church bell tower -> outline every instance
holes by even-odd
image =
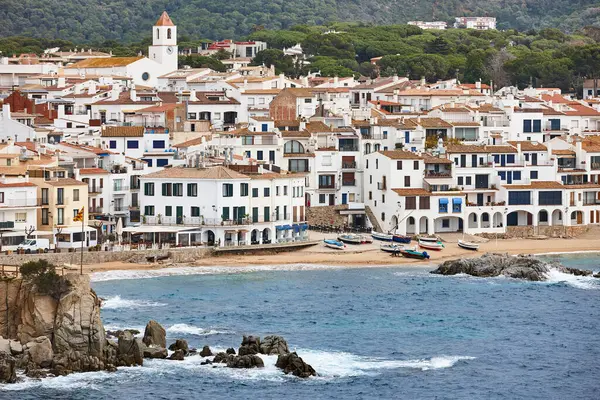
[[[164,66],[164,73],[172,72],[178,69],[178,57],[177,34],[177,28],[165,10],[153,27],[152,37],[153,39],[153,44],[149,48],[149,58],[154,61]]]

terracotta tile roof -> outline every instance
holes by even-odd
[[[315,154],[310,152],[306,152],[304,153],[285,153],[284,156],[286,158],[314,158]],[[321,149],[317,149],[316,151],[336,151],[336,149],[334,148],[325,148]]]
[[[16,182],[10,183],[12,182],[8,182],[4,183],[0,183],[0,188],[20,187],[35,187],[38,186],[31,182]]]
[[[152,106],[138,110],[134,113],[138,114],[152,112],[162,112],[169,111],[173,110],[177,108],[184,108],[183,104],[178,104],[168,103],[166,104]]]
[[[203,140],[209,137],[203,136],[199,136],[201,137],[194,138],[177,144],[172,146],[172,147],[179,148],[183,148],[197,145],[202,144]]]
[[[86,145],[81,145],[73,144],[66,142],[60,142],[59,145],[64,146],[79,150],[87,151],[93,153],[97,155],[108,154],[116,154],[107,149],[103,149],[98,147]]]
[[[480,153],[487,153],[491,152],[485,147],[487,146],[477,145],[455,144],[448,144],[446,148],[447,153],[467,153],[471,154]]]
[[[75,179],[69,178],[59,178],[61,179],[45,181],[45,183],[49,184],[49,185],[58,187],[63,186],[72,186],[83,185],[87,186],[86,182],[79,181]]]
[[[426,153],[423,153],[422,156],[424,160],[425,164],[453,164],[452,160],[445,158],[436,157]]]
[[[285,179],[289,179],[305,177],[308,173],[286,173],[288,174],[282,173],[264,173],[262,174],[250,174],[247,176],[251,179],[255,180],[259,180],[264,179],[264,180]]]
[[[600,189],[600,185],[598,184],[589,183],[587,184],[567,185],[563,185],[563,188],[568,189]]]
[[[543,103],[543,100],[539,99],[535,97],[525,95],[521,98],[519,99],[521,100],[532,103]]]
[[[306,124],[306,129],[308,132],[315,133],[326,132],[330,132],[332,131],[330,127],[324,123],[320,121],[315,121]]]
[[[477,89],[477,84],[473,83],[474,84],[469,83],[465,83],[460,85],[461,88],[470,89]],[[484,83],[481,83],[480,86],[481,89],[490,89],[492,88],[488,85]]]
[[[394,77],[389,77],[385,78],[378,78],[367,83],[361,84],[353,87],[352,90],[354,90],[375,89],[388,84],[393,83]]]
[[[488,145],[490,146],[485,146],[489,153],[517,153],[517,149],[513,147],[508,145]]]
[[[256,121],[269,122],[274,121],[274,119],[270,117],[266,116],[250,116],[249,118],[254,120]]]
[[[113,127],[111,126],[106,126],[103,130],[100,137],[143,137],[145,128],[140,126],[117,126]]]
[[[12,159],[17,158],[21,155],[17,153],[13,154],[0,154],[0,159]]]
[[[215,179],[219,180],[236,179],[248,179],[248,176],[222,166],[217,166],[203,169],[191,168],[184,168],[180,167],[170,168],[166,168],[160,171],[142,176],[141,179]]]
[[[414,124],[421,126],[425,128],[452,128],[451,124],[440,118],[421,118],[419,119],[413,118],[411,119],[404,120],[405,123]]]
[[[553,151],[552,149],[552,154],[555,155],[576,156],[575,151],[566,149],[554,149]]]
[[[244,95],[277,95],[283,89],[249,89],[251,90],[246,90],[240,94],[243,96]]]
[[[250,131],[247,127],[243,127],[238,129],[226,131],[219,131],[214,133],[222,135],[243,136],[251,136],[278,135],[274,132],[268,131]]]
[[[391,159],[396,160],[410,159],[415,160],[419,160],[423,159],[423,157],[415,153],[407,151],[399,150],[387,150],[385,151],[380,151],[379,153]]]
[[[541,143],[540,142],[524,141],[508,141],[509,144],[516,148],[519,143],[521,146],[521,150],[524,151],[546,151],[547,147]]]
[[[300,124],[299,120],[276,120],[275,122],[275,126],[279,128],[280,127],[284,127],[286,126],[291,127],[295,127],[300,125]]]
[[[600,141],[595,140],[591,140],[586,138],[582,142],[582,148],[587,152],[594,152],[592,153],[600,152]]]
[[[309,138],[311,137],[311,133],[305,130],[301,130],[303,131],[282,131],[282,137],[285,138]]]
[[[547,102],[551,101],[556,104],[566,104],[572,102],[572,100],[555,93],[551,95],[547,94],[543,94],[541,95],[541,99]]]
[[[69,69],[90,68],[102,68],[121,67],[129,65],[137,61],[142,59],[144,57],[112,57],[108,58],[89,58],[67,66],[63,68]]]
[[[79,171],[80,174],[85,175],[108,174],[109,174],[109,172],[103,169],[99,168],[81,168]]]
[[[554,181],[533,181],[527,185],[520,185],[516,184],[510,185],[504,185],[502,186],[509,190],[514,189],[520,190],[521,189],[562,189],[565,187],[561,183]]]
[[[163,11],[163,12],[157,21],[154,26],[175,26],[171,19],[166,11]]]
[[[0,175],[14,176],[25,175],[27,170],[27,166],[23,165],[19,165],[21,166],[0,166]]]
[[[571,103],[570,102],[569,107],[573,109],[572,111],[565,111],[564,115],[573,116],[599,116],[600,118],[600,112],[599,112],[592,108],[581,104],[575,104]]]

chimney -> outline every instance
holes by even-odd
[[[521,158],[522,156],[522,147],[521,142],[517,142],[517,148],[518,158]]]
[[[76,84],[74,87],[74,94],[77,95],[81,94],[82,90],[82,85],[80,84]]]
[[[394,74],[393,78],[393,82],[398,82],[399,78],[397,74]]]
[[[398,103],[399,101],[399,91],[398,89],[394,89],[393,92],[393,102]]]
[[[421,79],[420,84],[421,86],[425,86],[426,85],[426,81],[425,76],[422,76]]]
[[[190,90],[190,94],[189,101],[196,102],[194,101],[198,101],[196,94],[196,90],[195,89],[191,89],[193,90]]]
[[[247,89],[248,84],[248,80],[245,78],[243,82],[243,88],[246,89]]]
[[[344,113],[343,116],[343,125],[346,126],[351,126],[351,118],[349,113]]]
[[[119,99],[120,92],[120,88],[118,84],[113,84],[112,88],[111,89],[111,100],[115,101]]]
[[[88,87],[88,94],[91,95],[95,95],[97,90],[96,83],[95,81],[91,81]]]
[[[134,82],[132,83],[130,91],[130,99],[135,102],[138,100],[137,97],[137,93]]]
[[[59,88],[64,88],[66,85],[66,80],[64,76],[60,76],[58,77],[57,86]]]
[[[11,119],[10,104],[3,104],[2,107],[3,116],[3,120],[9,120]]]
[[[301,79],[303,87],[309,87],[309,81],[308,76],[303,76]]]
[[[476,89],[479,90],[481,89],[481,79],[479,79],[475,84]]]
[[[269,70],[269,75],[267,76],[275,76],[275,67],[274,65],[270,65]]]

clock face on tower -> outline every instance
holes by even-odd
[[[167,50],[167,54],[172,54],[173,52],[173,47],[169,46],[168,48],[167,46],[166,52]]]

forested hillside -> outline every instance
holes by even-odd
[[[594,0],[346,0],[133,0],[0,0],[0,37],[21,35],[52,39],[67,39],[77,43],[98,42],[111,39],[127,42],[136,42],[149,33],[149,29],[163,10],[167,10],[179,27],[180,36],[196,39],[203,38],[216,39],[241,37],[263,27],[270,29],[287,29],[298,24],[322,25],[338,21],[356,21],[375,24],[397,24],[416,19],[453,21],[454,16],[484,15],[498,17],[498,29],[513,28],[523,30],[553,27],[569,31],[600,22],[600,2]]]

